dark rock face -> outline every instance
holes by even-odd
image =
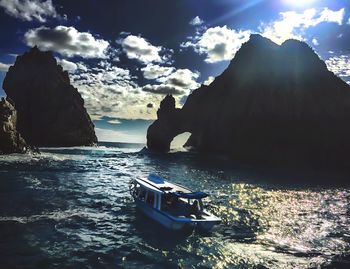
[[[3,87],[8,97],[13,101],[18,114],[18,130],[27,142],[28,144],[36,146],[70,146],[91,145],[96,143],[97,139],[94,130],[94,126],[84,106],[84,102],[81,96],[78,92],[70,83],[68,73],[63,71],[61,66],[56,61],[51,52],[43,52],[35,47],[23,55],[17,57],[15,64],[11,66],[3,82]]]
[[[15,109],[10,102],[2,98],[0,102],[0,154],[19,153],[25,153],[27,149],[26,143],[16,129],[17,121],[17,113]]]
[[[180,117],[181,110],[175,108],[175,100],[173,96],[167,95],[161,102],[160,107],[157,112],[158,120],[153,123],[148,129],[147,136],[147,144],[148,148],[152,149],[157,151],[166,152],[170,150],[170,144],[174,137],[180,133],[184,132],[182,124]]]
[[[288,163],[308,163],[346,165],[350,150],[350,86],[329,71],[325,64],[307,44],[294,40],[288,40],[280,46],[259,35],[252,35],[249,41],[241,47],[227,69],[208,86],[202,86],[190,94],[183,108],[170,117],[160,109],[158,113],[158,118],[149,128],[147,137],[149,149],[165,151],[169,149],[168,141],[181,132],[191,132],[192,134],[186,144],[201,152],[218,153],[228,155],[238,160],[251,162]],[[158,143],[163,145],[157,148]]]

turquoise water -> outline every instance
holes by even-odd
[[[177,152],[161,155],[140,151],[143,145],[109,143],[96,148],[76,148],[42,149],[42,154],[29,156],[21,155],[0,156],[0,268],[7,268],[299,268],[314,268],[331,263],[346,268],[350,252],[350,188],[337,184],[331,184],[336,176],[332,173],[319,175],[311,172],[295,173],[257,169],[242,166],[220,157],[200,157],[193,153]],[[201,234],[195,231],[173,234],[147,219],[136,210],[128,191],[128,183],[131,178],[148,175],[154,173],[196,190],[201,190],[211,194],[208,210],[222,218],[224,222],[208,234]],[[320,176],[326,183],[318,184]]]

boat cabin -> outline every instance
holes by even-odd
[[[185,217],[199,218],[204,210],[203,206],[202,199],[208,196],[205,192],[193,192],[182,186],[170,183],[165,181],[161,178],[156,176],[150,176],[147,178],[142,178],[134,180],[130,189],[133,197],[137,200],[144,203],[157,210],[169,213],[174,216]]]

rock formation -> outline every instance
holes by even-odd
[[[325,64],[307,44],[296,40],[288,40],[280,46],[259,35],[252,35],[249,41],[242,46],[226,70],[208,86],[202,86],[190,94],[182,109],[176,109],[172,104],[169,110],[159,109],[158,118],[148,129],[147,144],[149,149],[167,152],[172,139],[181,132],[191,132],[191,136],[186,144],[201,152],[227,154],[235,159],[250,162],[289,163],[295,162],[325,164],[348,165],[348,154],[350,150],[350,86],[328,70]],[[165,98],[170,101],[171,96]]]
[[[157,112],[158,120],[153,123],[149,128],[147,134],[147,146],[152,149],[158,151],[166,152],[170,150],[170,144],[175,136],[184,132],[182,122],[179,118],[181,117],[181,110],[175,108],[175,100],[173,96],[168,95],[160,102],[160,107]]]
[[[19,153],[23,153],[27,151],[27,146],[24,140],[21,136],[16,129],[17,121],[17,115],[16,111],[12,105],[9,101],[2,98],[0,102],[0,154]]]
[[[19,131],[28,144],[35,146],[70,146],[91,145],[96,143],[97,139],[94,130],[94,126],[84,106],[84,102],[77,89],[72,86],[67,72],[62,69],[53,56],[51,52],[42,52],[36,46],[22,56],[18,56],[14,65],[9,68],[3,83],[3,87],[8,97],[13,101],[18,114],[18,122],[17,126]]]

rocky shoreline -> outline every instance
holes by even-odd
[[[17,130],[17,113],[13,105],[9,101],[4,98],[2,98],[0,102],[0,154],[19,153],[23,153],[27,152],[28,147],[25,141]]]

